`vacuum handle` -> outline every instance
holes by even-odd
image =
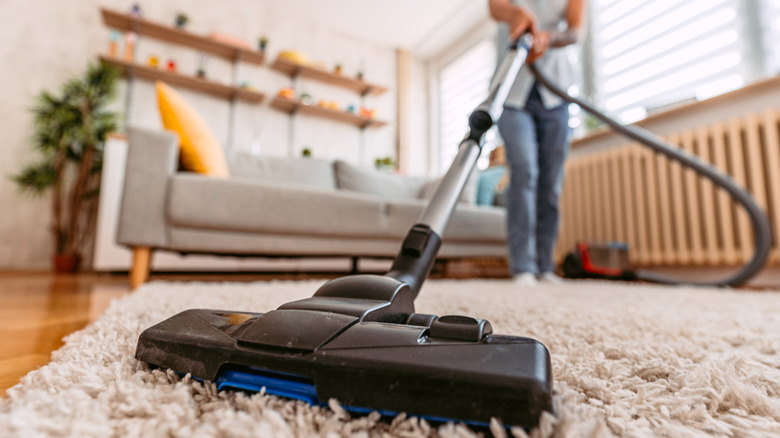
[[[490,83],[488,96],[475,110],[472,114],[479,112],[485,112],[490,116],[493,123],[499,119],[503,111],[503,105],[510,91],[518,72],[525,62],[531,46],[532,38],[530,34],[526,34],[515,40],[509,47],[509,50]]]
[[[469,116],[469,133],[460,144],[458,152],[450,167],[443,177],[433,196],[423,211],[417,222],[408,233],[396,258],[387,276],[406,283],[410,287],[413,297],[417,296],[435,261],[441,242],[441,237],[451,217],[466,182],[480,155],[485,132],[490,129],[502,114],[504,102],[520,69],[524,63],[530,47],[530,35],[514,42],[498,69],[490,85],[488,96]]]

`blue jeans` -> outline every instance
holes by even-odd
[[[510,181],[507,193],[507,233],[510,271],[512,275],[528,272],[536,274],[554,271],[552,255],[558,231],[559,219],[559,198],[562,187],[564,172],[563,165],[567,154],[570,134],[568,106],[564,103],[551,109],[545,108],[535,84],[523,110],[506,106],[498,123],[499,132],[504,140],[510,172]]]

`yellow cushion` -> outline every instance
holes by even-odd
[[[184,170],[200,173],[210,176],[226,178],[230,176],[229,170],[224,152],[217,139],[197,112],[174,89],[159,80],[156,85],[159,108],[164,128],[177,133],[180,138],[180,161]]]

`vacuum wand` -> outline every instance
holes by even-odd
[[[469,132],[460,144],[457,155],[442,180],[429,203],[423,211],[417,222],[408,233],[390,270],[386,275],[408,284],[412,292],[412,296],[416,297],[433,264],[441,242],[441,238],[452,214],[462,191],[481,153],[484,135],[500,117],[503,111],[504,102],[519,71],[526,59],[530,45],[530,35],[513,43],[490,84],[488,96],[469,116]]]

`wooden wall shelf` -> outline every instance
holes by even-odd
[[[159,40],[185,46],[232,61],[241,61],[259,65],[264,64],[265,52],[247,49],[217,41],[211,38],[202,36],[174,27],[138,18],[128,14],[101,8],[103,20],[107,26],[121,31],[132,31]]]
[[[271,107],[289,114],[300,113],[329,119],[349,123],[362,128],[376,128],[387,125],[386,122],[360,116],[343,111],[334,110],[311,105],[305,105],[290,99],[276,97],[271,100]]]
[[[176,85],[209,94],[213,96],[228,100],[236,99],[252,103],[260,104],[264,99],[264,94],[254,91],[242,88],[226,85],[213,81],[201,78],[175,73],[106,56],[100,56],[101,62],[119,68],[125,76],[130,76],[150,80],[160,80],[170,85]]]
[[[272,69],[280,72],[292,78],[298,76],[304,77],[349,89],[363,95],[380,95],[386,92],[387,88],[326,71],[322,69],[307,66],[299,64],[283,59],[277,58],[271,66]]]

